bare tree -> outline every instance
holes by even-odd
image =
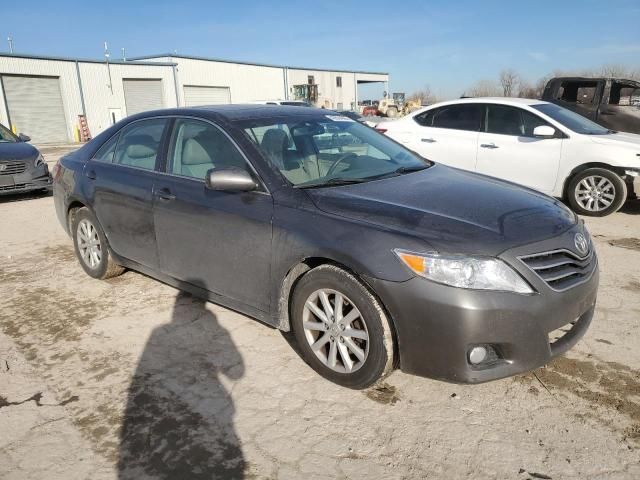
[[[492,80],[484,79],[476,82],[464,95],[474,97],[483,97],[500,96],[500,87]]]
[[[518,73],[512,69],[507,69],[500,72],[500,83],[502,87],[503,91],[503,96],[507,97],[511,97],[515,94],[516,88],[520,80],[520,77]]]
[[[599,74],[605,77],[609,77],[628,78],[632,72],[628,68],[623,65],[617,64],[608,64],[610,65],[605,65],[600,68]]]
[[[421,104],[431,104],[436,102],[437,100],[435,96],[427,84],[423,89],[419,89],[408,96],[407,100],[411,101],[415,101]]]
[[[538,92],[536,87],[525,80],[521,79],[519,82],[517,96],[521,98],[526,98],[533,99],[538,98]]]

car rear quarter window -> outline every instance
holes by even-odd
[[[92,159],[96,161],[108,163],[112,163],[116,148],[119,137],[119,133],[113,136],[102,145],[94,155]]]
[[[127,126],[121,131],[114,158],[114,163],[149,170],[154,170],[156,165],[156,161],[159,151],[164,130],[167,124],[167,119],[161,118],[157,118],[137,121]]]
[[[459,104],[444,106],[433,110],[431,125],[436,128],[440,128],[469,131],[479,131],[484,107],[479,104]]]

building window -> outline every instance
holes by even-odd
[[[308,83],[309,85],[313,85],[314,83],[314,76],[310,75],[308,77]]]
[[[342,88],[342,78],[341,76],[337,76],[336,79],[336,87]]]

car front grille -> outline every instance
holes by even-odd
[[[537,274],[552,289],[556,291],[563,291],[569,289],[587,281],[593,273],[597,264],[597,256],[592,248],[586,257],[579,257],[568,250],[564,249],[519,257],[521,261]]]
[[[3,186],[0,186],[0,191],[6,191],[21,190],[32,186],[32,184],[30,183],[24,183],[20,184],[16,184]]]
[[[26,163],[21,161],[0,161],[0,175],[13,175],[23,173],[26,169]]]

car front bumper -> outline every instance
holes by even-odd
[[[0,175],[0,195],[9,195],[27,192],[35,190],[51,189],[52,185],[52,179],[46,163],[34,168],[28,169],[22,173],[11,175]]]
[[[526,295],[504,292],[469,290],[440,285],[421,278],[414,278],[404,282],[392,282],[369,278],[365,279],[379,296],[393,319],[397,337],[401,370],[408,373],[456,383],[480,383],[510,376],[536,369],[574,346],[587,330],[593,316],[597,293],[599,272],[596,266],[589,280],[564,292],[546,292]],[[482,366],[472,366],[468,359],[468,353],[473,346],[491,345],[501,358]],[[555,340],[549,333],[562,329],[560,340]]]

